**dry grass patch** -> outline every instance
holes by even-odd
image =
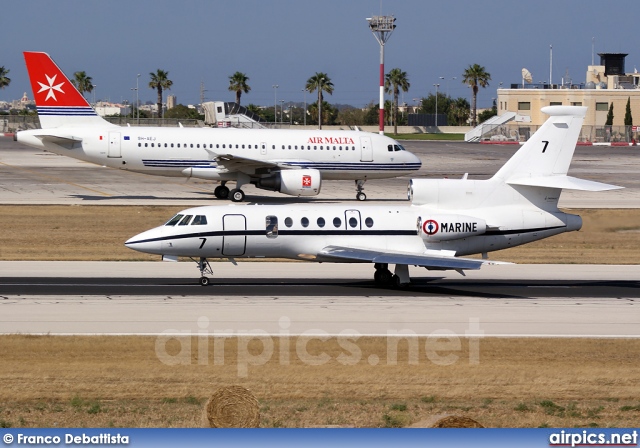
[[[406,426],[434,415],[451,414],[469,417],[488,427],[587,426],[633,427],[640,417],[638,391],[640,340],[588,339],[481,339],[479,364],[469,363],[469,340],[462,339],[457,361],[450,365],[437,365],[426,354],[424,338],[420,340],[418,357],[414,359],[407,341],[400,342],[397,362],[389,364],[387,340],[380,338],[357,339],[358,357],[335,339],[308,341],[307,350],[310,355],[328,354],[328,361],[320,366],[303,361],[296,347],[297,337],[287,341],[274,340],[274,353],[260,365],[247,365],[246,376],[239,376],[238,339],[224,339],[224,355],[214,350],[215,342],[210,340],[207,360],[198,358],[198,339],[191,340],[191,352],[184,365],[168,365],[161,362],[156,352],[156,337],[0,336],[0,420],[11,426],[173,426],[202,427],[202,411],[207,398],[221,386],[240,385],[251,391],[260,401],[261,427],[291,427],[325,425],[340,425],[362,427]],[[258,357],[263,351],[262,343],[254,340],[248,346],[248,354]],[[370,355],[376,355],[380,361],[378,365],[370,365]],[[288,353],[288,363],[280,362],[281,353]]]

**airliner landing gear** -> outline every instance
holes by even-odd
[[[207,259],[202,257],[197,262],[198,268],[200,271],[201,276],[198,283],[202,286],[209,286],[210,281],[206,274],[213,275],[212,269]]]
[[[242,173],[238,173],[236,184],[236,188],[230,191],[230,197],[231,201],[236,202],[242,202],[245,198],[245,194],[242,190],[241,187],[246,184],[250,183],[250,177],[247,175]]]
[[[374,266],[375,267],[374,280],[377,286],[382,287],[389,287],[391,284],[393,279],[393,275],[388,268],[388,264],[384,263],[375,263]]]
[[[229,193],[230,191],[228,187],[226,187],[226,183],[224,180],[221,185],[216,187],[214,190],[214,194],[216,198],[221,199],[226,199],[229,197]]]
[[[231,190],[230,195],[231,201],[236,202],[241,202],[243,201],[245,197],[245,193],[240,189],[236,188],[236,189]]]
[[[366,178],[365,180],[357,180],[355,181],[357,190],[356,199],[360,201],[365,201],[366,199],[366,194],[362,191],[364,191],[364,183],[366,182]]]
[[[403,265],[397,264],[395,267],[395,274],[392,274],[388,268],[388,264],[384,263],[375,263],[374,266],[376,270],[374,276],[374,281],[378,287],[392,288],[395,289],[402,288],[410,283],[410,279],[407,265]]]

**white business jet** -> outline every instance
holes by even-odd
[[[457,270],[478,269],[487,262],[487,252],[516,246],[582,228],[581,216],[561,212],[557,206],[562,189],[602,191],[621,187],[566,176],[586,111],[586,107],[550,106],[541,110],[551,117],[493,177],[487,180],[453,179],[413,179],[409,185],[410,206],[375,206],[331,205],[310,207],[306,205],[269,206],[265,205],[215,206],[192,208],[179,212],[164,225],[134,236],[125,243],[127,247],[142,252],[162,255],[164,260],[176,260],[180,256],[196,259],[201,273],[200,284],[207,285],[209,281],[205,274],[212,274],[207,258],[285,258],[318,262],[375,263],[375,282],[380,285],[400,286],[410,281],[408,266],[413,265],[433,270]],[[469,254],[483,254],[483,259],[458,258]],[[395,274],[389,271],[388,264],[395,264]]]
[[[379,134],[355,131],[289,130],[253,130],[198,128],[124,127],[114,125],[99,117],[48,54],[40,52],[23,52],[27,67],[42,129],[19,131],[16,140],[27,145],[100,165],[152,175],[205,179],[222,182],[213,192],[218,199],[231,198],[235,203],[244,200],[243,185],[252,184],[258,188],[296,196],[314,196],[320,193],[322,180],[352,180],[356,181],[356,199],[365,201],[364,184],[366,180],[398,177],[419,169],[422,163],[415,155],[407,151],[395,140]],[[235,187],[231,192],[225,184],[229,181],[236,181]]]

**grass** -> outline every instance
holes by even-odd
[[[0,260],[24,260],[133,261],[158,260],[157,256],[142,254],[126,248],[123,244],[130,237],[156,225],[160,225],[182,207],[176,206],[19,206],[5,205],[0,207],[0,226],[3,230],[3,243],[0,247]],[[635,230],[640,230],[640,209],[603,210],[587,209],[567,211],[582,216],[584,224],[581,231],[567,233],[526,245],[490,253],[491,259],[520,263],[548,263],[551,250],[554,263],[617,264],[635,264],[640,262],[640,241]],[[16,221],[25,224],[16,226]]]
[[[238,377],[236,339],[225,338],[224,363],[214,364],[214,352],[210,350],[208,363],[197,362],[198,340],[193,338],[192,364],[175,366],[163,364],[156,355],[154,337],[104,336],[42,336],[8,335],[0,338],[0,426],[51,427],[201,427],[205,400],[220,386],[239,384],[251,390],[260,401],[261,425],[267,427],[305,427],[323,425],[366,427],[403,427],[436,415],[451,414],[469,417],[488,427],[636,427],[640,414],[637,392],[637,379],[640,375],[640,340],[596,339],[526,339],[485,338],[480,341],[481,356],[479,365],[463,361],[470,345],[463,339],[460,361],[449,366],[435,365],[421,352],[418,365],[408,363],[408,344],[401,344],[397,365],[382,363],[372,367],[367,361],[369,354],[376,354],[383,360],[387,344],[383,338],[359,338],[362,360],[354,365],[340,363],[337,357],[345,352],[336,339],[308,341],[307,349],[310,354],[328,353],[331,361],[319,366],[304,364],[297,355],[295,339],[288,344],[290,362],[282,366],[279,361],[280,342],[275,339],[274,354],[265,364],[249,366],[249,377]],[[255,356],[263,349],[258,341],[248,349]]]

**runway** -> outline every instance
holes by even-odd
[[[196,269],[188,263],[79,263],[1,262],[0,268],[4,274],[0,281],[0,333],[71,334],[189,334],[198,335],[281,334],[341,335],[431,335],[438,334],[539,337],[639,337],[640,313],[640,268],[636,266],[519,265],[491,266],[472,272],[465,279],[455,272],[438,275],[414,268],[415,285],[403,290],[377,289],[371,279],[371,267],[367,265],[350,265],[291,263],[214,263],[216,278],[208,288],[196,285]]]

